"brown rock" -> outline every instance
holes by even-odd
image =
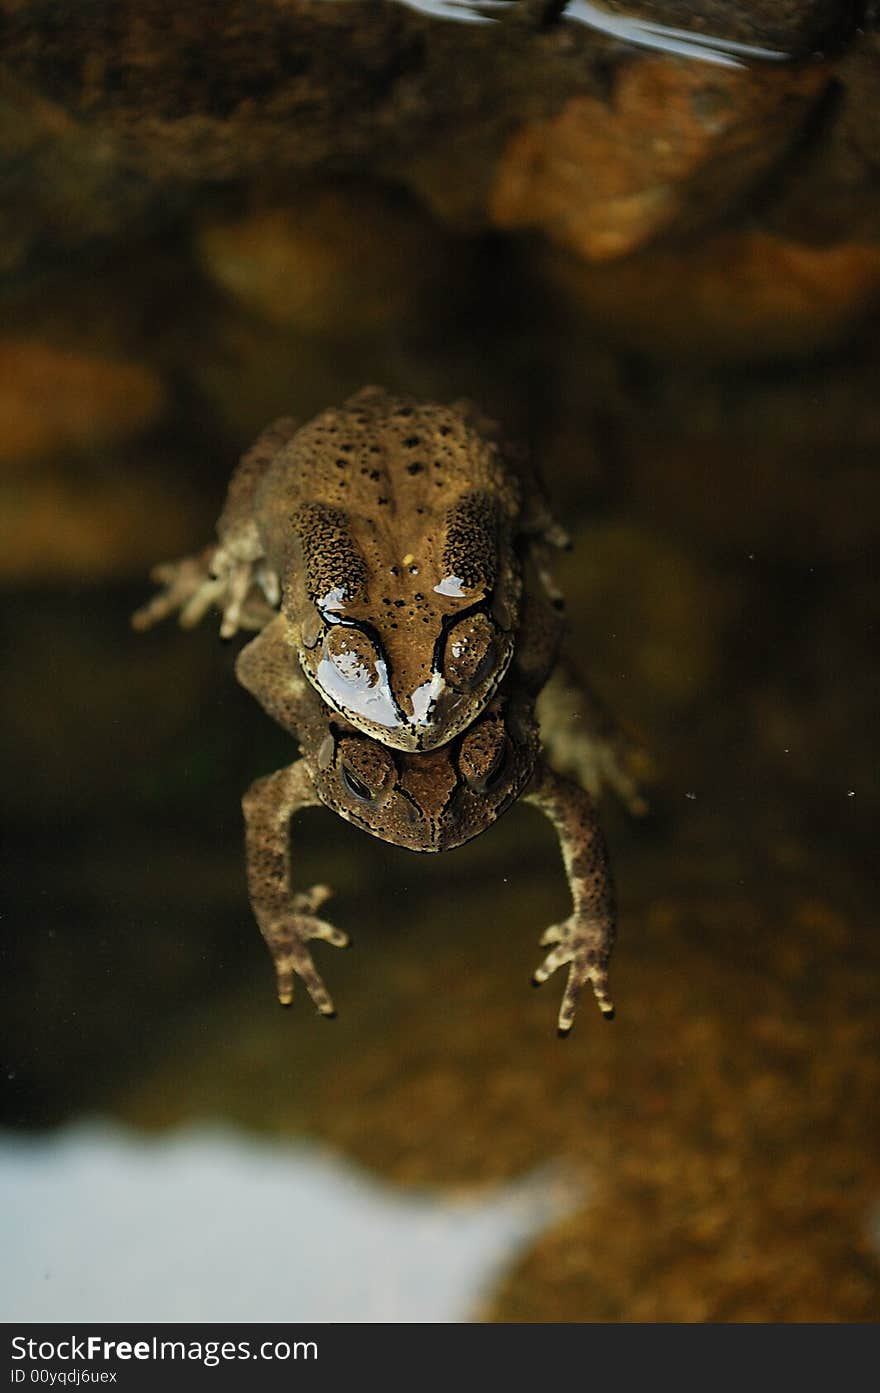
[[[197,249],[206,272],[247,307],[268,320],[309,333],[334,334],[370,333],[418,316],[423,311],[426,293],[442,272],[449,257],[438,227],[407,198],[376,186],[343,186],[303,191],[291,207],[265,207],[234,219],[208,221],[197,232]]]
[[[663,358],[671,352],[749,361],[797,357],[840,344],[880,301],[880,243],[847,242],[828,246],[811,246],[755,231],[741,231],[651,250],[639,256],[597,268],[568,257],[547,258],[552,278],[609,338]]]
[[[824,109],[823,117],[791,170],[793,176],[767,190],[768,202],[763,216],[769,229],[793,240],[823,242],[880,240],[880,123],[876,118],[878,76],[880,72],[880,34],[862,34],[836,64],[833,98]]]
[[[197,534],[191,497],[185,502],[162,475],[143,460],[140,469],[128,467],[117,471],[52,468],[33,470],[28,476],[0,479],[0,510],[4,519],[4,543],[0,553],[0,580],[39,584],[138,576],[148,592],[147,574],[158,558],[180,554],[191,548]]]
[[[169,488],[167,463],[139,455],[132,440],[157,420],[165,405],[165,391],[159,376],[143,363],[119,360],[102,353],[58,346],[39,337],[0,337],[0,508],[6,527],[0,562],[0,578],[7,582],[14,578],[33,583],[145,573],[158,557],[185,549],[191,542],[191,498],[184,502],[179,488]]]
[[[536,228],[588,261],[604,261],[628,254],[663,232],[712,221],[747,191],[776,162],[792,140],[828,79],[822,68],[779,71],[728,70],[657,57],[623,67],[609,103],[590,96],[572,96],[557,115],[526,123],[511,137],[499,163],[490,197],[490,217],[501,229]]]
[[[854,20],[854,6],[846,0],[697,0],[611,0],[603,0],[603,7],[612,12],[695,33],[699,35],[773,48],[792,55],[806,53],[829,42],[839,41],[847,36]]]
[[[499,226],[551,226],[557,239],[598,259],[619,254],[670,225],[713,217],[778,159],[826,82],[826,68],[770,65],[727,70],[630,46],[573,19],[540,30],[521,6],[526,23],[454,24],[394,3],[352,0],[343,7],[312,0],[191,0],[184,9],[168,0],[95,0],[84,10],[0,0],[4,21],[0,52],[0,178],[12,216],[0,217],[0,269],[50,261],[94,240],[131,238],[201,213],[206,188],[293,189],[330,176],[389,178],[411,189],[457,226],[484,227],[489,208]],[[844,25],[846,6],[834,0],[790,0],[692,5],[634,3],[635,14],[800,55]],[[856,147],[847,128],[831,159],[853,161],[868,174],[877,78],[867,64],[854,100]]]
[[[157,419],[165,399],[161,382],[149,368],[133,362],[119,362],[91,353],[58,348],[37,339],[0,337],[0,463],[12,463],[61,451],[79,450],[129,438]]]
[[[585,527],[574,534],[574,549],[556,569],[571,618],[572,652],[583,656],[582,665],[592,673],[615,710],[655,728],[663,714],[702,699],[718,680],[727,629],[737,612],[736,598],[729,587],[696,557],[659,532],[613,523]]]
[[[629,485],[634,505],[644,518],[700,545],[710,544],[735,555],[814,565],[832,559],[842,562],[859,558],[878,545],[877,471],[872,455],[848,447],[845,436],[814,449],[809,439],[811,415],[805,414],[801,398],[801,438],[794,458],[781,452],[779,438],[762,439],[746,419],[738,430],[699,437],[686,435],[691,424],[684,416],[678,430],[672,422],[661,431],[643,421],[640,431],[619,444],[634,466]]]

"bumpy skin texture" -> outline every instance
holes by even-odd
[[[402,750],[428,750],[440,746],[467,727],[492,698],[511,661],[521,605],[523,551],[530,552],[544,575],[543,550],[565,542],[525,461],[500,439],[498,428],[466,403],[439,407],[366,387],[338,409],[327,410],[299,430],[291,419],[278,420],[263,433],[235,470],[218,527],[219,545],[197,557],[159,567],[154,575],[166,588],[134,618],[142,629],[177,608],[185,625],[197,622],[212,604],[223,609],[221,632],[226,638],[242,627],[262,628],[280,604],[288,638],[307,677],[328,704],[364,733]]]
[[[320,803],[376,837],[418,852],[448,851],[482,833],[521,795],[551,819],[559,837],[574,904],[569,919],[548,929],[540,942],[551,950],[533,976],[538,986],[560,967],[569,969],[557,1026],[561,1035],[570,1032],[580,991],[590,982],[603,1014],[613,1015],[606,970],[615,934],[614,898],[607,853],[592,798],[582,787],[555,772],[542,756],[534,700],[556,656],[563,627],[558,615],[544,600],[527,599],[522,643],[509,673],[487,708],[467,730],[437,750],[414,753],[398,751],[376,742],[330,712],[301,674],[281,618],[276,619],[238,655],[237,677],[276,721],[297,738],[303,757],[288,769],[256,783],[245,797],[249,896],[275,964],[281,1001],[291,1001],[294,975],[300,976],[321,1014],[334,1015],[332,1002],[306,945],[315,938],[343,947],[346,936],[313,913],[330,892],[321,885],[297,896],[290,880],[288,824],[300,809]],[[582,754],[598,743],[604,752],[606,743],[586,726],[577,733]],[[590,755],[593,766],[615,769],[613,752]]]
[[[563,966],[568,972],[558,1022],[561,1035],[570,1031],[579,995],[589,982],[604,1015],[612,1015],[607,969],[616,927],[610,868],[592,796],[609,784],[635,812],[645,810],[638,789],[639,753],[558,654],[564,629],[542,547],[555,541],[551,522],[536,502],[524,589],[515,531],[524,528],[522,468],[514,474],[491,443],[491,427],[462,408],[421,407],[367,388],[338,412],[328,412],[299,433],[291,421],[277,422],[260,437],[233,477],[214,550],[156,571],[166,589],[134,617],[142,629],[177,608],[184,623],[195,623],[212,603],[223,611],[223,633],[251,626],[260,631],[237,657],[237,678],[300,746],[301,759],[253,785],[243,800],[249,893],[254,912],[275,964],[279,998],[288,1005],[299,976],[321,1015],[334,1015],[333,1004],[308,948],[313,939],[345,947],[346,935],[316,913],[331,893],[326,885],[295,891],[290,861],[290,822],[305,807],[322,804],[376,837],[421,853],[452,850],[484,831],[521,796],[542,810],[557,830],[573,899],[572,915],[547,930],[540,942],[550,950],[532,980],[538,985]],[[388,729],[328,691],[322,661],[338,675],[368,664],[369,643],[381,648],[394,680],[415,691],[426,673],[456,679],[458,702],[441,700],[420,727],[416,748],[401,748],[401,728]],[[451,442],[447,477],[433,481],[442,505],[430,510],[425,492],[407,493],[403,478],[419,479],[427,439]],[[454,593],[428,592],[426,579],[455,575]],[[374,457],[377,479],[359,472]]]
[[[531,694],[512,676],[470,728],[439,749],[413,754],[393,749],[369,738],[330,711],[296,669],[280,622],[276,620],[243,650],[236,665],[237,677],[271,715],[298,739],[315,799],[351,822],[383,840],[420,852],[440,852],[462,845],[486,829],[517,798],[531,777],[540,747]]]

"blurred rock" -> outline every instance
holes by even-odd
[[[878,110],[877,85],[880,74],[880,33],[861,33],[834,65],[835,81],[812,127],[785,175],[764,187],[761,213],[764,226],[785,239],[829,244],[837,242],[880,242],[880,124],[875,115]]]
[[[686,416],[679,431],[671,422],[652,429],[648,419],[629,432],[622,422],[618,447],[632,465],[630,484],[633,504],[642,517],[697,545],[711,545],[729,554],[756,557],[763,563],[784,564],[797,559],[806,565],[857,559],[877,544],[880,525],[877,509],[877,470],[869,452],[847,448],[845,433],[814,448],[810,441],[811,402],[801,393],[799,439],[788,446],[795,454],[785,454],[771,432],[763,436],[758,425],[745,420],[739,429],[701,437],[689,433]]]
[[[97,447],[124,440],[142,431],[159,417],[164,405],[164,390],[158,377],[146,365],[109,359],[82,349],[59,348],[38,339],[0,337],[0,463],[16,465],[30,458]]]
[[[142,576],[145,589],[149,587],[148,572],[157,560],[191,551],[199,539],[200,511],[192,494],[170,480],[165,459],[157,470],[154,461],[144,454],[123,459],[109,454],[102,463],[38,466],[0,478],[0,502],[5,524],[4,546],[0,551],[0,582],[30,584],[80,582]]]
[[[351,1],[344,7],[305,0],[280,8],[270,0],[191,0],[185,11],[159,0],[145,10],[133,0],[98,0],[80,15],[74,6],[59,25],[50,6],[5,2],[0,85],[0,177],[16,215],[0,226],[0,263],[11,272],[66,256],[76,246],[163,230],[202,216],[205,197],[222,189],[259,196],[283,187],[286,196],[328,177],[390,180],[413,191],[457,227],[537,227],[592,261],[621,255],[669,228],[704,224],[756,186],[807,128],[831,73],[829,67],[762,64],[734,70],[646,52],[569,20],[542,30],[523,23],[452,24],[400,4]],[[644,5],[646,17],[801,53],[847,26],[848,7],[827,0],[728,6],[709,0],[695,17],[690,4]],[[863,113],[875,106],[876,78],[869,78]]]
[[[432,289],[440,282],[450,289],[449,249],[438,227],[409,199],[377,186],[339,186],[301,191],[294,206],[262,208],[233,219],[207,221],[196,233],[196,244],[203,267],[212,278],[254,312],[271,321],[309,333],[341,337],[375,333],[415,322],[441,307],[430,303]]]
[[[702,225],[719,217],[775,163],[801,130],[809,111],[829,81],[824,69],[755,71],[720,69],[653,56],[627,65],[617,72],[609,102],[586,96],[572,97],[555,116],[525,123],[510,138],[496,170],[489,205],[493,223],[503,229],[534,228],[588,261],[606,261],[632,252],[663,232]]]
[[[858,17],[859,7],[851,0],[603,0],[603,8],[630,17],[707,36],[776,49],[790,55],[802,55],[849,37]]]
[[[637,716],[650,725],[663,715],[678,712],[704,697],[719,680],[728,629],[743,598],[713,570],[660,532],[613,523],[590,525],[574,532],[574,548],[555,569],[566,600],[573,656],[587,676],[593,676],[619,716]]]
[[[4,63],[0,47],[0,232],[0,269],[13,283],[31,264],[41,262],[50,248],[50,259],[63,260],[79,247],[114,237],[127,223],[133,235],[140,235],[156,213],[157,198],[146,182],[124,166],[114,138],[89,126],[81,105],[75,111],[56,99],[56,81],[51,77],[41,91],[20,78],[21,63],[15,60]],[[15,23],[7,5],[2,16],[8,36]],[[16,20],[27,22],[23,7],[17,7]],[[56,80],[63,66],[60,54],[56,54]],[[33,5],[29,18],[36,19]]]
[[[109,357],[86,348],[62,347],[37,337],[0,337],[0,503],[6,525],[4,545],[0,554],[0,581],[15,579],[29,584],[145,573],[161,551],[173,554],[186,547],[192,520],[193,499],[169,487],[167,462],[156,468],[154,458],[134,441],[158,421],[166,406],[165,388],[158,374],[146,364]]]
[[[747,361],[800,358],[844,343],[880,304],[880,242],[804,245],[755,231],[717,234],[672,247],[668,245],[610,264],[591,266],[564,254],[546,258],[549,274],[572,305],[585,314],[592,328],[610,340],[658,357],[680,354],[706,359]]]
[[[207,416],[224,438],[222,462],[218,457],[212,489],[219,506],[234,462],[268,422],[284,414],[306,420],[331,403],[340,401],[364,385],[363,353],[353,344],[308,334],[257,318],[235,301],[226,297],[212,312],[170,327],[166,347],[168,358],[203,404]],[[379,366],[383,358],[370,340],[371,367],[377,380],[388,380]]]

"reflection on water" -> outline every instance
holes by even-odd
[[[17,1256],[0,1277],[0,1302],[6,1320],[411,1321],[447,1322],[468,1319],[499,1276],[533,1237],[574,1203],[569,1183],[547,1169],[521,1182],[454,1201],[426,1193],[409,1193],[381,1185],[354,1165],[314,1147],[258,1143],[230,1129],[188,1128],[154,1142],[110,1126],[90,1122],[47,1138],[25,1140],[7,1132],[0,1140],[0,1184],[4,1197],[0,1250]]]
[[[564,18],[579,22],[596,31],[629,44],[721,66],[734,68],[745,66],[743,60],[770,62],[785,61],[789,55],[779,51],[693,30],[681,29],[606,10],[588,0],[571,0],[564,10]],[[409,7],[433,16],[469,23],[485,23],[510,13],[512,0],[420,0],[401,0]]]
[[[452,19],[466,23],[491,23],[491,17],[487,14],[480,14],[480,7],[470,5],[466,3],[459,3],[455,0],[400,0],[410,8],[435,17]]]
[[[596,30],[635,45],[722,66],[736,67],[744,65],[737,60],[782,61],[788,56],[776,50],[729,40],[719,36],[681,29],[610,12],[586,0],[572,0],[565,12],[567,16]]]

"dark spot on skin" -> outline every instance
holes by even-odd
[[[406,448],[416,448],[420,443],[420,437],[414,435],[406,438],[403,443]]]
[[[401,407],[394,413],[397,418],[408,418],[412,416],[413,412],[411,407]]]
[[[418,602],[422,602],[424,598],[422,592],[416,592],[414,598]]]
[[[388,498],[383,496],[379,496],[377,500],[377,504],[381,506],[382,505],[386,505],[388,502]]]
[[[399,574],[399,568],[395,565],[390,566],[390,572],[393,576],[397,577]]]
[[[335,462],[337,468],[343,469],[347,466],[347,461],[343,459],[337,459]]]
[[[395,607],[400,608],[404,606],[405,602],[401,599],[394,600]]]
[[[381,476],[381,472],[376,469],[372,469],[369,473],[369,478],[373,481],[378,481]]]
[[[422,471],[424,466],[420,462],[415,462],[407,466],[407,473],[414,476]]]
[[[450,433],[450,427],[443,425],[439,427],[439,434],[444,437],[448,436]]]
[[[439,470],[443,468],[443,463],[439,460],[434,460],[434,468]]]

